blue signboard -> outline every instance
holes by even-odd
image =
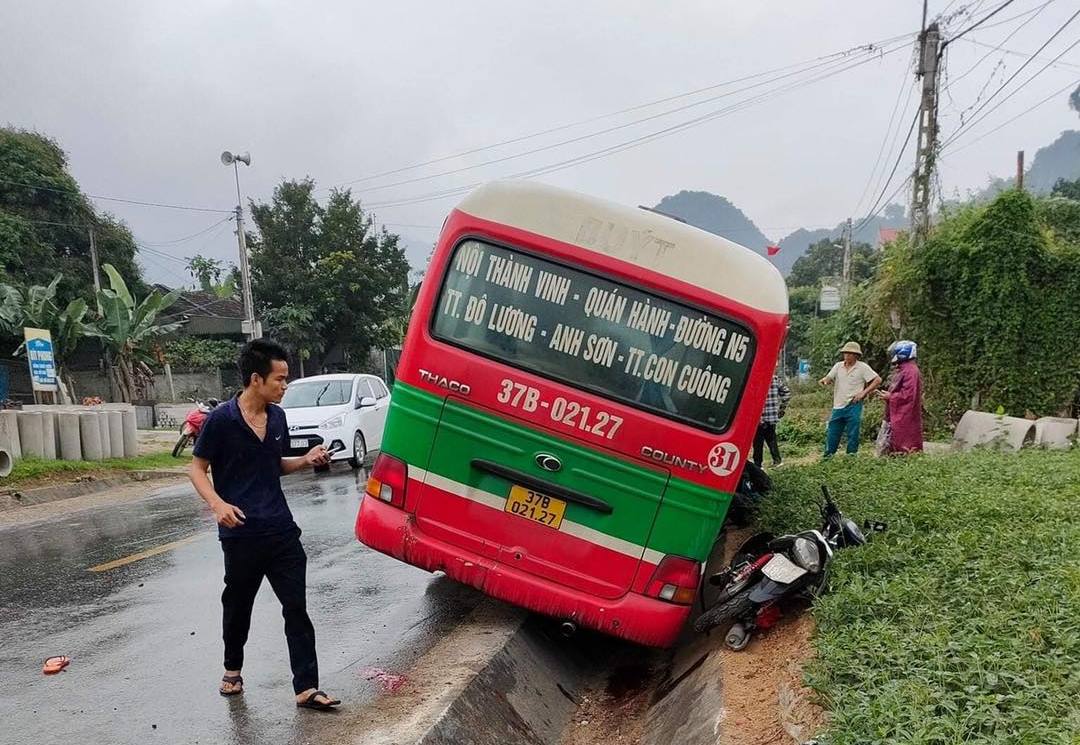
[[[32,386],[35,391],[57,391],[54,352],[50,331],[41,329],[25,328],[26,352],[29,363]]]
[[[800,380],[805,380],[809,378],[810,372],[810,362],[806,359],[799,359],[798,364],[798,376]]]

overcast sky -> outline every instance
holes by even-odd
[[[0,0],[0,121],[49,134],[68,151],[73,173],[89,194],[228,209],[236,202],[232,173],[218,162],[222,149],[252,152],[252,167],[240,170],[244,197],[266,200],[281,178],[310,176],[326,187],[632,107],[919,30],[922,7],[918,0],[701,0],[693,2],[460,0],[456,2],[296,2]],[[877,59],[857,55],[761,87],[761,77],[424,168],[353,184],[368,205],[409,199],[549,165],[602,150],[759,95],[759,103],[633,148],[538,177],[542,180],[630,204],[651,204],[681,189],[702,189],[727,196],[772,238],[864,214],[877,193],[862,199],[902,85],[913,94],[910,41],[888,42]],[[940,179],[946,194],[983,186],[990,174],[1010,175],[1018,148],[1033,152],[1079,122],[1064,94],[964,150],[958,148],[1080,77],[1080,47],[1024,87],[944,154]],[[991,92],[1025,60],[993,52],[968,75],[959,77],[991,50],[966,41],[997,44],[1025,21],[1005,48],[1032,53],[1078,8],[1075,0],[1057,0],[1037,14],[976,31],[950,46],[946,62],[953,82],[941,102],[945,138],[956,129],[960,112]],[[233,261],[236,241],[226,223],[190,241],[173,242],[211,226],[217,215],[97,202],[129,223],[139,242],[178,258],[200,253]],[[456,198],[373,208],[378,220],[417,243],[430,242]],[[472,170],[378,190],[371,187],[427,176],[519,153],[655,115],[653,119],[564,146]],[[187,279],[182,263],[148,253],[141,259],[151,279],[176,284]],[[997,0],[930,0],[931,15],[972,5],[976,20],[1001,3]],[[1008,20],[1044,4],[1046,0],[1017,0],[986,25]],[[1047,60],[1080,38],[1080,19],[1046,48]],[[772,95],[770,90],[857,63],[852,69]],[[662,113],[722,94],[727,97],[666,115]],[[899,132],[901,140],[914,111],[914,96]],[[1021,82],[1044,65],[1035,61],[1019,76]],[[953,34],[970,24],[963,16],[950,23]]]

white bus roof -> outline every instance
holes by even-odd
[[[475,217],[507,225],[613,257],[681,280],[762,311],[783,314],[788,313],[788,294],[782,274],[765,257],[732,241],[649,210],[628,207],[571,191],[530,181],[498,181],[482,186],[470,193],[458,206],[459,210]]]

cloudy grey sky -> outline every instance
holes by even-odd
[[[245,196],[266,200],[281,178],[310,176],[326,187],[594,117],[917,31],[922,9],[919,0],[696,0],[659,3],[636,0],[512,0],[300,2],[0,0],[0,121],[48,133],[67,149],[74,174],[90,194],[229,209],[236,202],[232,174],[217,160],[222,149],[251,150],[254,164],[240,173]],[[709,190],[729,198],[774,239],[799,226],[822,226],[865,213],[880,188],[870,178],[892,114],[913,92],[910,40],[885,42],[875,57],[856,53],[774,73],[438,164],[352,184],[380,221],[418,244],[430,241],[456,198],[406,202],[468,184],[565,163],[737,104],[736,110],[634,147],[538,176],[541,180],[632,204],[650,204],[681,189]],[[1062,95],[968,147],[961,147],[1080,77],[1080,46],[1028,84],[945,151],[940,179],[945,193],[983,186],[990,174],[1009,175],[1018,149],[1033,152],[1079,122]],[[1025,61],[1021,56],[988,51],[1020,26],[1004,48],[1032,53],[1077,10],[1077,0],[1017,0],[982,28],[950,46],[947,62],[951,84],[942,99],[944,137],[956,130],[961,112],[988,95]],[[187,278],[179,258],[197,253],[233,260],[236,242],[226,223],[188,242],[172,242],[211,226],[216,215],[97,202],[129,223],[139,241],[158,251],[141,259],[150,278],[175,284]],[[955,34],[1004,0],[930,0],[930,15],[969,10],[948,25]],[[425,178],[615,127],[616,131],[459,173]],[[1080,38],[1080,19],[1045,49],[1048,60]],[[914,96],[902,122],[897,147],[914,113]],[[1016,82],[1024,81],[1045,63],[1030,63]]]

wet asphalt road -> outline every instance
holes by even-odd
[[[220,605],[222,558],[211,516],[189,485],[148,491],[147,499],[65,515],[57,519],[0,529],[0,675],[5,693],[0,698],[0,743],[324,743],[344,740],[333,716],[295,709],[279,604],[265,581],[256,600],[244,671],[246,694],[229,700],[218,695],[217,686],[221,674]],[[308,555],[308,606],[316,629],[322,688],[343,699],[352,711],[374,701],[378,683],[364,679],[373,668],[402,672],[481,601],[478,593],[366,549],[354,539],[353,526],[365,474],[337,468],[328,475],[299,474],[285,479],[285,488]],[[73,662],[63,674],[46,677],[40,671],[45,656],[67,654]],[[164,547],[165,551],[97,572],[89,569]]]

